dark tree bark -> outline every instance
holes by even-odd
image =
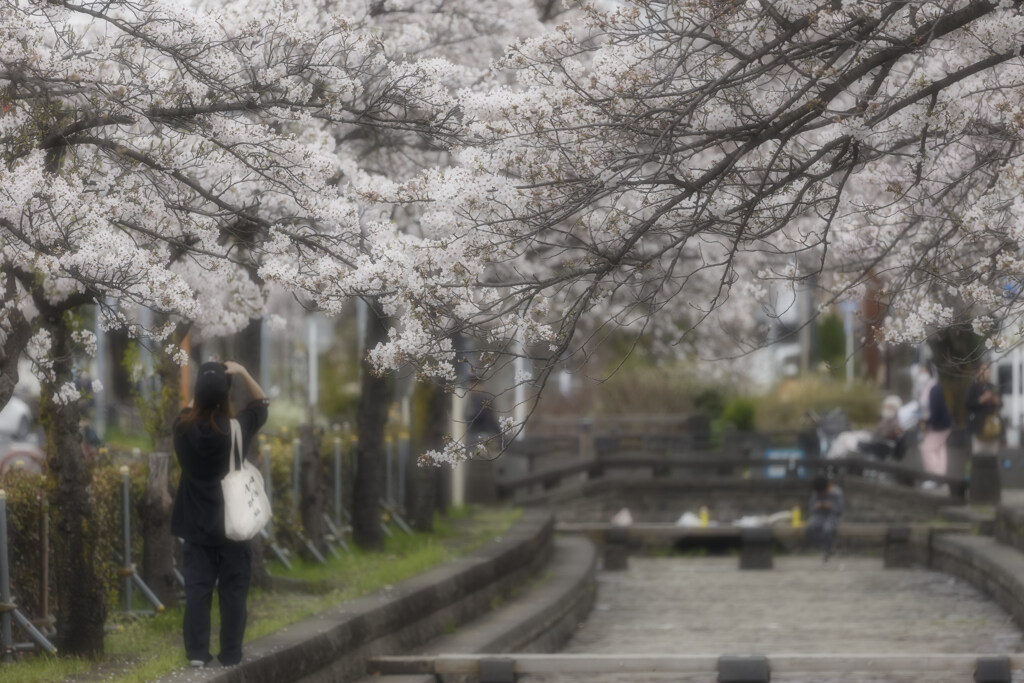
[[[233,358],[248,369],[252,376],[261,381],[260,372],[261,363],[262,319],[250,319],[248,326],[234,337]],[[266,568],[265,552],[262,541],[257,539],[252,542],[252,583],[260,588],[270,588],[272,584],[270,575]],[[238,408],[242,408],[250,399],[245,388],[239,383],[233,386],[233,403]],[[245,455],[252,461],[261,463],[259,449],[259,439],[255,439],[250,443]],[[271,483],[265,481],[265,486],[269,488]],[[270,387],[263,387],[266,392]],[[261,465],[260,472],[264,471]]]
[[[429,450],[443,450],[449,416],[450,396],[439,384],[422,382],[416,384],[413,392],[412,443],[413,454],[421,454]],[[410,512],[412,525],[417,531],[428,532],[433,531],[433,519],[440,491],[440,479],[447,470],[428,464],[416,465],[411,468]]]
[[[262,319],[250,319],[249,324],[234,337],[233,352],[233,360],[244,366],[252,376],[260,380]],[[237,382],[232,385],[233,393],[232,399],[237,410],[241,409],[251,399],[243,382]],[[245,456],[254,460],[259,441],[254,439],[249,445]],[[269,388],[263,387],[266,392]]]
[[[0,329],[0,408],[6,405],[12,396],[19,379],[18,361],[21,355],[33,333],[33,327],[31,321],[27,320],[19,307],[13,307],[7,313],[8,317],[7,321],[10,328],[6,334]],[[4,270],[4,301],[12,301],[17,293],[17,281],[13,273],[9,270]]]
[[[175,540],[170,531],[170,520],[173,497],[171,486],[171,473],[177,465],[173,450],[173,428],[181,408],[181,368],[167,353],[157,351],[154,355],[154,367],[159,383],[159,393],[150,397],[150,402],[142,407],[149,415],[147,422],[150,426],[155,451],[149,462],[149,474],[141,518],[144,544],[143,555],[143,578],[167,607],[178,603],[178,586],[173,572]],[[176,347],[180,345],[188,331],[188,325],[179,325],[172,334],[171,343]]]
[[[361,393],[357,415],[357,437],[356,452],[357,470],[354,489],[352,517],[353,539],[361,548],[380,548],[383,544],[383,533],[380,527],[380,501],[384,492],[385,463],[384,444],[384,429],[393,392],[393,382],[385,375],[379,374],[364,356],[362,362]],[[364,348],[371,349],[387,338],[387,321],[377,299],[366,299],[369,310]]]
[[[973,332],[968,324],[943,329],[928,341],[937,371],[937,378],[942,386],[948,407],[956,427],[966,426],[966,392],[973,378],[977,362],[985,351],[984,340]]]
[[[97,529],[90,501],[90,472],[82,455],[79,428],[80,411],[76,402],[58,406],[53,397],[61,387],[73,380],[73,360],[69,342],[71,331],[66,318],[67,308],[41,311],[52,336],[53,382],[44,384],[41,408],[42,419],[46,429],[48,479],[53,496],[51,500],[57,511],[54,544],[55,558],[54,573],[58,596],[58,647],[63,653],[94,658],[102,655],[104,646],[104,627],[106,616],[106,594],[102,579],[103,565],[112,558],[100,556],[106,545],[98,542]]]
[[[149,460],[149,470],[145,497],[143,503],[142,526],[144,541],[142,571],[143,579],[166,607],[177,606],[179,588],[174,573],[174,539],[170,532],[170,519],[173,499],[169,491],[169,470],[173,455],[165,450],[151,453]]]
[[[316,426],[307,424],[300,427],[299,467],[300,487],[299,509],[304,530],[307,536],[319,550],[325,551],[323,515],[325,499],[325,489],[320,454],[322,431]]]

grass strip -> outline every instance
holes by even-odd
[[[309,582],[322,588],[320,594],[276,592],[251,590],[248,602],[249,618],[245,641],[257,639],[326,609],[396,583],[474,550],[504,533],[521,516],[521,510],[508,508],[453,509],[448,516],[436,518],[434,533],[407,535],[397,531],[381,551],[356,550],[339,558],[331,558],[326,565],[296,559],[290,572],[274,561],[267,564],[271,574]],[[71,657],[24,656],[16,663],[0,666],[0,680],[21,683],[92,682],[147,683],[185,665],[181,633],[183,608],[179,607],[152,617],[143,617],[117,623],[117,630],[107,634],[105,657],[97,663]],[[218,606],[215,598],[212,612],[211,651],[216,653],[219,628]]]

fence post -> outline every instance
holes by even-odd
[[[123,525],[123,567],[121,572],[123,583],[123,600],[124,610],[127,614],[132,611],[132,575],[133,571],[131,563],[130,505],[130,482],[129,467],[121,466],[120,471],[122,479]]]
[[[292,465],[293,501],[293,506],[297,514],[300,508],[300,439],[296,437],[293,441],[293,461]]]
[[[334,447],[334,522],[340,527],[342,523],[342,442],[340,436],[335,436],[333,441]]]
[[[394,506],[394,498],[392,493],[393,479],[393,438],[390,432],[385,437],[386,479],[385,498],[389,505]]]
[[[49,515],[49,506],[48,499],[45,491],[40,494],[41,501],[40,544],[41,572],[40,581],[41,611],[40,622],[47,631],[51,631],[53,625],[48,611],[49,601]]]
[[[2,662],[13,662],[13,644],[11,622],[11,613],[14,607],[11,603],[8,558],[7,522],[6,507],[6,491],[0,488],[0,604],[0,646],[2,646]]]
[[[398,453],[397,508],[406,513],[405,503],[406,493],[406,471],[410,448],[410,438],[409,427],[404,424],[399,435]]]
[[[271,445],[267,443],[265,437],[261,434],[260,439],[262,443],[262,466],[263,470],[264,486],[268,501],[271,506],[271,510],[273,510],[273,489],[271,477]],[[272,535],[273,514],[266,524],[267,533]]]

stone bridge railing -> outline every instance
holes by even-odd
[[[581,478],[590,481],[612,476],[627,476],[634,479],[640,476],[669,479],[687,476],[699,478],[766,479],[800,478],[822,470],[839,477],[885,478],[896,485],[914,487],[929,482],[948,487],[949,503],[963,503],[968,495],[968,479],[931,474],[899,464],[860,458],[820,459],[794,458],[775,460],[765,458],[733,457],[723,454],[716,456],[640,456],[618,457],[607,456],[582,458],[521,476],[497,482],[499,498],[512,499],[528,494],[555,489],[567,482],[578,483]]]

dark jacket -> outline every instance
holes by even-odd
[[[943,390],[940,384],[936,383],[931,389],[929,393],[929,414],[927,422],[928,428],[934,431],[943,431],[952,428],[953,424],[952,418],[945,400]]]
[[[975,380],[968,388],[966,402],[968,425],[970,432],[975,435],[980,435],[983,429],[986,417],[999,411],[999,405],[988,403],[981,403],[980,399],[987,389],[996,394],[995,386]]]
[[[844,496],[841,488],[834,484],[829,487],[828,492],[823,495],[815,491],[812,492],[810,502],[809,513],[812,518],[817,517],[828,517],[838,520],[842,515],[844,511]],[[817,509],[819,503],[829,503],[828,509]]]
[[[220,482],[229,470],[230,422],[224,418],[215,427],[206,423],[176,424],[174,430],[174,447],[182,473],[172,511],[171,530],[174,535],[194,544],[213,546],[223,544],[227,540],[224,531],[224,505]],[[241,426],[244,453],[261,426],[266,422],[268,401],[264,399],[252,402],[236,416]]]

